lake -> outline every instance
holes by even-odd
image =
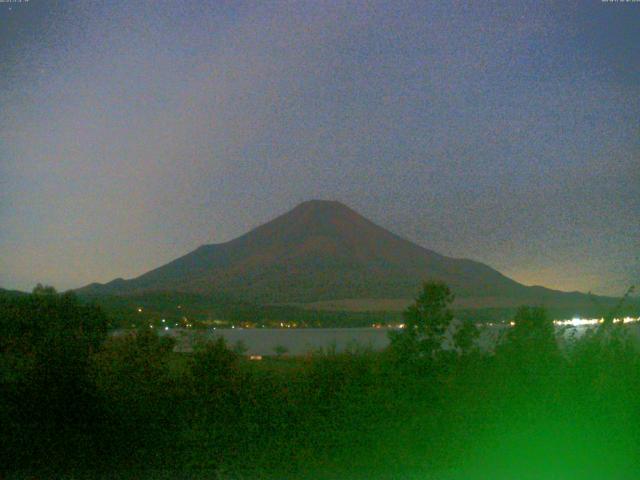
[[[340,353],[351,348],[366,348],[378,351],[387,347],[389,343],[388,333],[395,328],[282,328],[278,329],[264,328],[246,329],[237,328],[233,329],[188,330],[180,329],[171,329],[167,331],[161,331],[160,335],[175,338],[177,342],[176,351],[185,352],[191,351],[193,344],[199,340],[213,340],[222,336],[230,347],[241,341],[247,349],[246,355],[274,355],[276,347],[284,347],[289,355],[301,355],[321,349],[330,349]],[[495,343],[502,327],[493,327],[488,329],[483,329],[479,342],[482,348],[486,349]]]
[[[284,347],[289,355],[302,355],[322,349],[329,349],[342,352],[350,348],[361,347],[379,351],[387,347],[389,343],[388,333],[394,328],[284,328],[276,329],[266,328],[244,329],[240,328],[228,329],[188,330],[176,328],[160,332],[160,336],[169,336],[176,339],[176,352],[190,352],[194,343],[200,340],[213,340],[222,336],[230,347],[241,341],[247,349],[246,355],[274,355],[276,347]],[[480,329],[481,333],[477,343],[481,350],[488,351],[495,346],[500,336],[508,326],[504,325],[496,325]],[[585,326],[561,327],[563,334],[558,336],[561,345],[573,336],[578,337],[591,327]],[[634,340],[640,344],[640,324],[635,323],[625,326]],[[443,346],[447,348],[450,343],[447,338]]]
[[[284,328],[277,329],[265,328],[245,329],[237,328],[233,329],[186,330],[174,329],[159,334],[175,338],[177,342],[176,351],[189,352],[194,342],[200,340],[213,340],[219,337],[223,337],[231,348],[239,342],[243,342],[247,349],[246,355],[274,355],[276,347],[284,347],[289,355],[301,355],[321,349],[335,349],[338,353],[357,346],[377,350],[382,350],[390,343],[387,334],[390,329],[362,328],[294,328],[290,329]]]

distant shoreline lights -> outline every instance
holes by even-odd
[[[553,320],[554,325],[563,326],[588,326],[600,324],[604,323],[604,318],[582,319],[584,318],[574,317],[575,318],[564,320]],[[626,316],[622,318],[614,318],[612,323],[621,323],[626,324],[631,323],[640,322],[640,317],[636,318]]]

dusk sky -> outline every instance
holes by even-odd
[[[140,275],[203,244],[225,242],[311,198],[339,200],[384,227],[439,253],[482,261],[524,284],[621,295],[627,286],[640,283],[640,3],[585,2],[322,2],[130,1],[87,2],[30,0],[19,3],[0,3],[0,287],[29,290],[39,281],[64,289]]]

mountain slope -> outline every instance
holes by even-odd
[[[413,297],[422,281],[429,279],[443,280],[450,285],[461,302],[486,306],[510,306],[528,301],[555,305],[581,303],[587,299],[583,294],[558,292],[538,287],[525,287],[484,264],[469,260],[446,257],[408,241],[375,224],[339,202],[314,200],[300,204],[292,210],[232,241],[220,244],[205,245],[167,264],[131,280],[118,279],[103,285],[92,284],[79,290],[80,293],[125,295],[157,291],[168,291],[205,294],[223,294],[263,303],[299,303],[351,299],[408,299]]]

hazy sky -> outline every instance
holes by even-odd
[[[87,2],[31,0],[23,3],[0,3],[0,287],[26,289],[41,281],[63,289],[140,274],[204,244],[227,241],[310,198],[339,199],[379,224],[439,253],[481,260],[523,283],[618,294],[630,283],[640,283],[640,3],[568,2],[345,2],[129,1]]]

